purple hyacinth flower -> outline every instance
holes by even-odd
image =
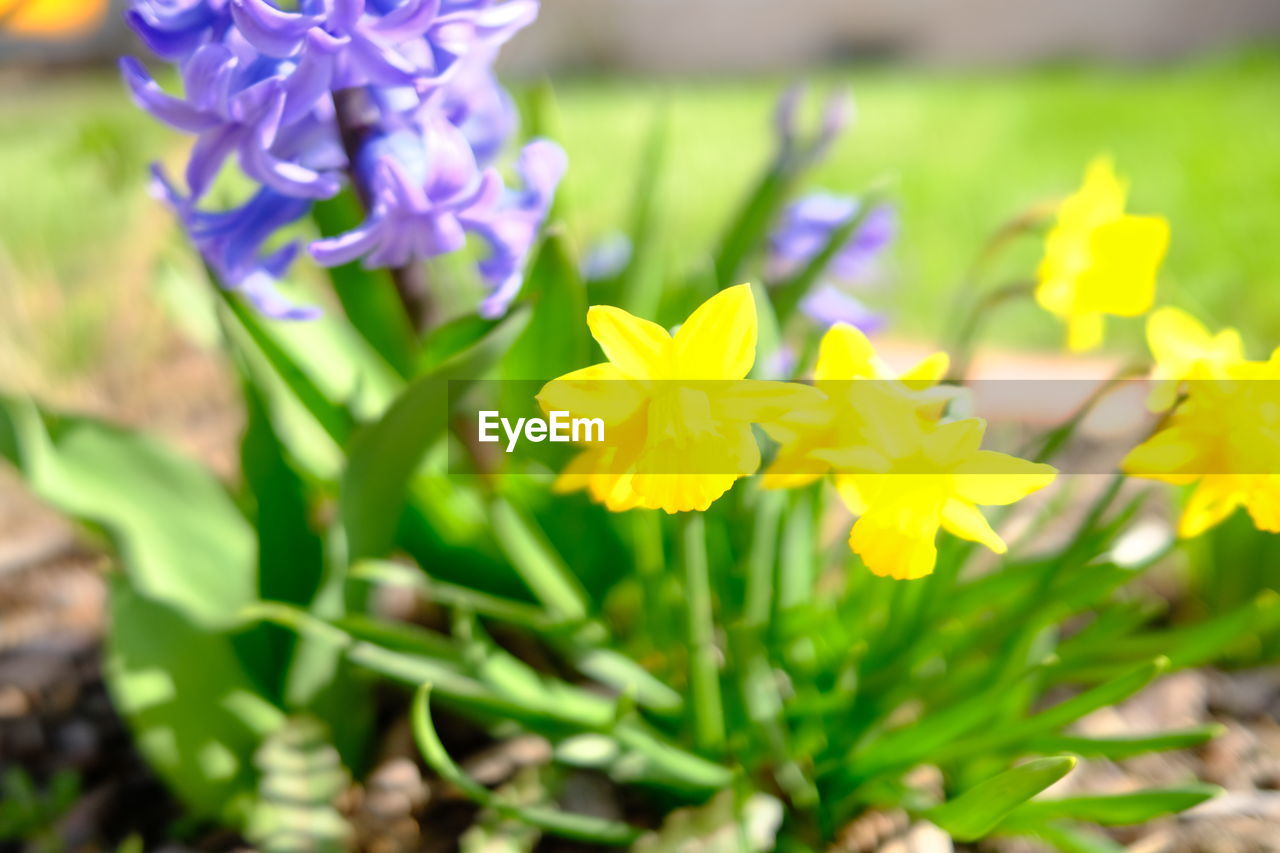
[[[883,316],[873,311],[861,302],[857,297],[831,282],[818,283],[802,301],[800,307],[805,314],[821,325],[828,326],[838,323],[846,323],[868,333],[877,331],[885,325]]]
[[[478,267],[492,291],[481,307],[482,316],[501,316],[520,288],[524,265],[566,165],[564,154],[554,143],[535,141],[524,148],[517,168],[526,186],[520,193],[506,190],[496,169],[478,170],[473,153],[460,130],[447,121],[435,120],[420,131],[405,129],[370,141],[363,150],[358,168],[372,191],[371,214],[361,226],[342,235],[312,243],[311,255],[325,267],[347,263],[363,256],[365,267],[400,267],[463,248],[469,231],[488,243],[489,253]]]
[[[880,317],[864,305],[848,288],[864,283],[874,271],[880,257],[896,236],[897,220],[895,211],[887,204],[870,209],[861,225],[831,261],[826,271],[827,278],[817,283],[801,302],[801,309],[814,320],[826,326],[841,321],[866,331],[872,331],[882,324]],[[799,200],[788,207],[779,226],[770,238],[769,276],[772,281],[782,281],[799,273],[820,254],[838,230],[859,214],[862,205],[855,199],[819,193]]]
[[[796,201],[787,208],[780,224],[770,237],[769,278],[781,280],[796,274],[818,255],[838,229],[859,213],[860,203],[855,199],[822,193],[817,193]],[[847,282],[856,282],[874,269],[876,261],[896,236],[897,222],[893,207],[880,205],[869,212],[865,220],[842,250],[834,258],[828,271],[836,279]]]
[[[243,293],[264,315],[278,319],[301,320],[314,318],[319,312],[314,308],[294,305],[283,298],[276,289],[276,284],[284,275],[297,253],[298,247],[294,242],[264,254],[264,245],[279,229],[300,219],[307,213],[310,203],[305,200],[290,198],[267,188],[260,189],[245,205],[233,210],[213,212],[197,210],[194,199],[181,195],[158,167],[153,167],[152,193],[174,210],[197,249],[225,287]]]
[[[136,0],[125,13],[126,21],[152,52],[165,59],[176,62],[184,60],[205,44],[222,39],[232,22],[226,0]]]
[[[421,128],[405,128],[370,139],[362,150],[356,172],[371,198],[368,219],[356,229],[333,238],[316,241],[309,247],[314,258],[324,266],[342,265],[363,256],[366,268],[398,267],[463,248],[466,238],[458,215],[484,191],[472,151],[462,133],[450,123],[438,117]]]
[[[489,318],[501,316],[518,294],[523,280],[523,272],[540,229],[550,210],[556,190],[567,168],[567,158],[562,148],[549,140],[535,140],[524,147],[517,163],[517,170],[524,185],[524,189],[499,191],[493,183],[460,218],[464,226],[489,244],[489,254],[479,265],[480,272],[491,287],[491,292],[481,304],[479,314]]]
[[[581,268],[582,277],[589,282],[605,281],[620,276],[630,263],[635,251],[631,240],[624,232],[612,231],[588,248],[582,261]]]
[[[267,76],[243,86],[245,75],[259,76],[261,69],[247,68],[239,57],[222,44],[207,44],[196,50],[182,66],[186,97],[182,99],[165,93],[137,60],[127,57],[121,60],[120,67],[136,101],[157,118],[181,130],[198,135],[187,169],[187,185],[195,198],[203,197],[229,155],[238,154],[240,165],[249,177],[289,195],[316,199],[332,197],[341,188],[337,174],[318,172],[276,156],[272,150],[283,129],[307,117],[326,93],[333,73],[333,63],[341,44],[320,33],[308,38],[313,49],[302,62],[289,63],[285,73]]]

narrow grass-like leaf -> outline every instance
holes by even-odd
[[[474,801],[512,819],[523,822],[546,832],[582,842],[622,846],[634,842],[641,833],[634,828],[621,822],[591,816],[571,814],[543,807],[521,807],[502,801],[491,792],[471,779],[453,762],[439,738],[431,719],[430,703],[431,685],[425,682],[416,692],[412,712],[412,723],[415,740],[429,766],[446,781],[452,784]]]
[[[494,535],[499,545],[534,595],[559,618],[568,621],[579,621],[587,617],[586,595],[560,556],[542,534],[506,499],[497,496],[491,503],[490,512]]]
[[[927,812],[926,817],[958,840],[967,842],[979,840],[989,834],[1012,812],[1036,795],[1061,779],[1076,766],[1077,760],[1069,756],[1058,756],[1034,760],[1006,771],[971,788],[955,798]]]
[[[1034,737],[1028,741],[1026,747],[1028,752],[1049,753],[1069,752],[1084,757],[1102,757],[1115,760],[1131,757],[1136,755],[1197,747],[1224,733],[1225,729],[1222,725],[1212,724],[1179,731],[1162,732],[1157,734],[1107,737],[1089,737],[1069,735],[1046,735]]]
[[[1013,746],[1028,738],[1057,730],[1100,708],[1116,704],[1132,696],[1169,668],[1169,659],[1162,657],[1142,665],[1122,676],[1081,693],[1025,719],[1005,723],[986,735],[968,739],[940,752],[936,760],[946,760],[965,755],[976,755]]]
[[[414,382],[378,422],[363,430],[351,443],[341,489],[340,512],[349,562],[383,556],[392,544],[406,498],[407,487],[426,450],[446,433],[451,382],[463,382],[478,379],[503,354],[527,322],[527,313],[516,312],[483,339]]]
[[[1205,784],[1193,784],[1175,787],[1158,788],[1108,795],[1072,797],[1026,803],[1010,814],[1008,820],[1010,827],[1028,826],[1055,820],[1074,820],[1106,825],[1133,825],[1143,823],[1163,815],[1181,812],[1200,804],[1222,793],[1221,787]]]

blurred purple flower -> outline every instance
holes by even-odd
[[[582,262],[581,272],[584,279],[589,282],[603,281],[614,278],[625,270],[633,257],[634,249],[631,239],[622,232],[614,231],[607,234],[597,242],[589,247]]]
[[[194,200],[179,193],[158,167],[153,167],[152,193],[173,209],[199,252],[227,288],[241,292],[264,314],[273,318],[294,320],[314,318],[318,313],[317,309],[295,306],[283,299],[276,290],[276,284],[297,254],[298,244],[290,243],[264,254],[264,246],[279,229],[296,221],[306,214],[309,207],[308,201],[288,197],[268,188],[261,189],[240,208],[226,211],[210,212],[198,210]]]
[[[797,83],[787,88],[777,100],[774,116],[774,125],[782,160],[811,165],[825,157],[835,143],[852,121],[855,113],[855,105],[852,94],[846,89],[838,89],[829,95],[823,106],[820,124],[817,133],[807,139],[803,138],[799,115],[808,91],[807,84]]]
[[[879,318],[845,288],[865,283],[875,270],[879,259],[897,235],[897,215],[891,206],[882,204],[868,211],[864,221],[835,256],[825,271],[825,276],[802,301],[802,309],[820,323],[846,322],[869,331],[879,325]],[[838,230],[860,214],[861,206],[859,200],[823,193],[816,193],[796,201],[785,210],[780,224],[770,237],[768,267],[769,279],[779,282],[798,274],[820,254]]]
[[[260,249],[278,226],[305,216],[313,201],[336,195],[348,173],[371,208],[366,223],[348,234],[315,243],[311,252],[324,263],[340,263],[363,256],[370,266],[401,266],[462,248],[471,232],[490,245],[479,271],[493,289],[482,310],[500,313],[518,289],[524,264],[564,168],[564,154],[549,143],[533,143],[522,152],[519,169],[526,188],[508,192],[492,164],[516,130],[515,110],[490,69],[500,45],[537,16],[539,0],[301,0],[286,11],[271,0],[131,0],[125,17],[155,54],[178,65],[183,96],[167,94],[136,59],[121,60],[124,77],[137,102],[162,121],[197,137],[186,168],[187,197],[162,180],[160,185],[212,269],[274,316],[299,316],[299,311],[279,303],[270,284],[285,271],[296,247],[263,256]],[[241,208],[220,212],[197,209],[227,160],[232,158],[261,189]],[[358,95],[342,102],[369,106],[356,127],[335,105],[334,95]]]

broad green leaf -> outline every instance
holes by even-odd
[[[235,825],[243,819],[256,787],[255,773],[248,759],[262,739],[285,722],[283,713],[259,694],[255,682],[239,661],[230,634],[212,632],[193,624],[188,614],[172,605],[142,595],[121,577],[114,577],[110,589],[111,630],[107,639],[105,672],[114,705],[126,717],[140,751],[171,788],[198,814],[221,817]]]
[[[340,517],[346,540],[348,562],[385,555],[392,545],[413,475],[428,448],[446,435],[450,384],[479,379],[503,354],[527,324],[528,313],[515,312],[479,342],[413,382],[379,421],[362,430],[351,442],[340,495]]]
[[[366,270],[358,261],[328,270],[333,289],[352,325],[381,357],[404,377],[412,376],[419,349],[416,334],[397,296],[394,284],[388,270]],[[331,237],[358,227],[363,217],[359,204],[349,190],[329,200],[317,202],[312,208],[312,216],[322,236]]]
[[[531,306],[531,317],[524,331],[518,336],[501,362],[499,373],[504,380],[550,380],[588,365],[589,342],[587,324],[587,293],[562,225],[548,231],[532,263],[519,302]]]
[[[1012,812],[1036,795],[1061,779],[1076,766],[1077,760],[1069,755],[1038,759],[1010,769],[969,789],[962,794],[927,812],[925,816],[957,840],[966,842],[979,840],[989,834]]]
[[[1025,803],[1008,816],[1010,827],[1024,827],[1055,820],[1073,820],[1106,825],[1136,825],[1164,815],[1185,811],[1222,793],[1221,787],[1205,784],[1193,784],[1176,787],[1156,788],[1109,795],[1071,797]]]
[[[103,528],[114,542],[132,587],[145,596],[173,607],[189,620],[207,626],[228,625],[243,605],[256,597],[255,538],[251,527],[210,472],[146,437],[88,419],[46,418],[29,402],[0,398],[0,416],[10,453],[34,492],[62,512]]]

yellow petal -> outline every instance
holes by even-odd
[[[1104,323],[1102,315],[1094,313],[1073,315],[1067,318],[1068,330],[1067,346],[1073,352],[1083,352],[1095,349],[1102,344]]]
[[[936,564],[937,554],[935,540],[940,521],[938,510],[907,515],[902,512],[887,513],[871,512],[857,520],[850,533],[849,544],[852,551],[857,554],[874,574],[901,580],[917,579],[932,573]]]
[[[1014,456],[994,451],[982,450],[977,452],[955,469],[954,486],[957,495],[972,503],[988,506],[1002,506],[1014,503],[1052,483],[1058,472],[1050,465],[1027,461]]]
[[[1178,535],[1183,538],[1192,538],[1197,536],[1226,519],[1242,502],[1244,495],[1237,487],[1236,478],[1229,475],[1211,475],[1205,477],[1192,493],[1179,522]]]
[[[942,380],[945,376],[950,366],[950,359],[947,353],[939,352],[930,355],[902,374],[899,378],[913,388],[926,387]]]
[[[1126,202],[1127,184],[1116,175],[1112,159],[1104,154],[1094,158],[1087,167],[1083,183],[1079,190],[1063,202],[1058,211],[1058,222],[1066,228],[1086,228],[1122,215]]]
[[[863,379],[883,378],[878,370],[878,357],[869,339],[858,329],[845,323],[837,323],[831,327],[821,340],[815,374],[817,381],[831,380],[838,381],[865,378]]]
[[[948,501],[944,506],[941,519],[943,528],[957,537],[982,544],[997,554],[1004,554],[1007,550],[1007,546],[1001,537],[996,533],[982,513],[970,503],[953,499]]]
[[[676,375],[685,379],[744,379],[754,363],[758,328],[755,302],[749,285],[743,284],[721,291],[702,304],[681,326],[674,337],[673,366]]]
[[[1196,319],[1186,312],[1172,306],[1164,306],[1152,312],[1146,322],[1146,336],[1153,359],[1162,364],[1185,366],[1189,361],[1193,361],[1209,346],[1211,338],[1205,327]]]
[[[1081,276],[1077,285],[1076,310],[1093,311],[1121,316],[1138,316],[1150,310],[1155,294],[1157,273],[1169,244],[1169,226],[1167,221],[1158,217],[1126,215],[1096,228],[1090,234],[1089,248],[1091,257],[1089,267]]]
[[[750,423],[817,424],[825,421],[827,396],[815,387],[799,383],[767,380],[736,380],[694,384],[706,388],[711,405],[717,419]]]
[[[599,343],[608,359],[628,378],[641,379],[665,379],[669,373],[670,337],[666,330],[654,323],[641,319],[613,306],[595,306],[589,309],[587,319],[592,336]]]
[[[1245,500],[1245,506],[1256,527],[1260,530],[1272,533],[1280,532],[1280,476],[1273,474],[1263,474],[1250,477],[1250,488]]]
[[[636,384],[624,376],[620,369],[610,363],[603,363],[568,373],[544,385],[536,398],[544,413],[555,411],[566,411],[575,417],[600,417],[608,424],[616,424],[631,417],[638,409],[644,398]]]

